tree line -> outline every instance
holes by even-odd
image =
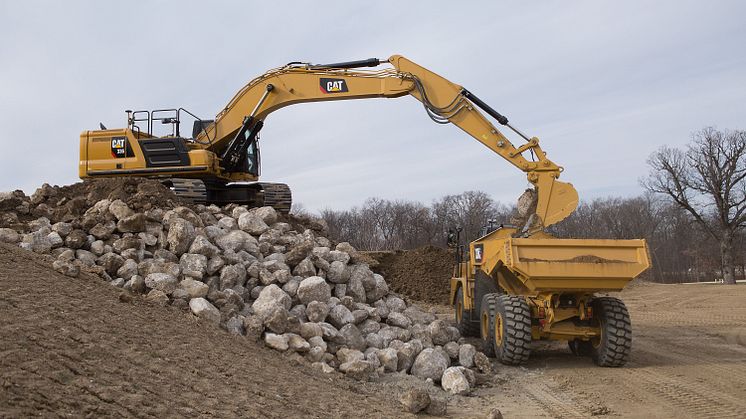
[[[684,148],[662,147],[651,155],[648,161],[649,173],[641,182],[646,191],[637,197],[612,197],[581,202],[573,215],[548,229],[557,237],[627,239],[646,238],[654,266],[645,275],[660,283],[722,280],[727,283],[743,277],[746,270],[744,256],[746,241],[743,230],[746,225],[746,131],[720,131],[713,128],[706,128],[693,134],[691,142]],[[464,243],[479,237],[481,228],[489,223],[511,225],[516,219],[516,206],[499,203],[482,191],[468,191],[460,194],[444,196],[427,205],[421,202],[370,198],[361,205],[347,210],[322,209],[320,216],[328,223],[331,239],[348,241],[357,248],[367,250],[412,249],[427,245],[445,247],[447,229],[459,226]]]

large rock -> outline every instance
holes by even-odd
[[[319,323],[322,329],[322,336],[325,341],[340,344],[344,344],[344,339],[336,328],[332,325],[328,323],[324,322]]]
[[[366,342],[359,330],[354,324],[347,324],[340,328],[339,332],[345,340],[345,344],[350,348],[355,349],[362,351],[366,349]]]
[[[143,276],[137,275],[132,277],[127,281],[126,281],[123,287],[124,289],[132,292],[141,294],[146,292],[146,287]]]
[[[341,261],[333,261],[329,266],[327,273],[327,279],[331,282],[337,284],[345,284],[349,281],[350,277],[350,270],[348,269],[346,264]]]
[[[305,241],[292,248],[292,250],[285,255],[285,262],[291,267],[295,267],[299,263],[305,259],[311,252],[313,248],[313,243],[311,242]]]
[[[426,390],[418,387],[412,387],[400,394],[399,400],[406,411],[413,414],[416,414],[427,408],[431,401],[429,394]]]
[[[374,285],[372,289],[366,291],[366,297],[369,304],[374,302],[386,296],[389,292],[388,285],[382,275],[374,274],[373,278],[374,280]]]
[[[42,230],[36,231],[32,233],[23,235],[22,240],[21,246],[27,249],[36,253],[49,253],[52,248],[52,244],[47,234],[43,228]]]
[[[358,267],[353,270],[347,283],[347,295],[353,297],[354,301],[361,303],[366,303],[367,299],[365,288],[363,282],[367,273],[366,270],[368,270],[366,265],[363,264],[364,268]]]
[[[140,275],[146,276],[152,273],[167,273],[175,277],[179,276],[181,272],[181,268],[179,264],[158,259],[146,259],[138,264],[138,271]]]
[[[199,254],[211,258],[220,254],[220,250],[209,241],[206,237],[202,236],[196,236],[189,249],[189,254]]]
[[[308,304],[314,301],[322,302],[324,303],[328,302],[331,297],[331,290],[326,281],[322,278],[317,276],[309,277],[301,281],[297,291],[298,299],[304,304]]]
[[[262,311],[259,315],[262,318],[267,329],[279,334],[283,333],[287,330],[289,325],[288,321],[289,317],[289,312],[282,306],[278,304],[274,304]]]
[[[121,267],[117,271],[117,276],[124,279],[124,280],[128,280],[134,276],[138,274],[138,266],[137,262],[132,259],[127,259]],[[78,258],[82,260],[89,256],[82,253],[85,251],[78,250],[82,255],[86,255],[82,258],[80,257]]]
[[[240,229],[254,236],[258,236],[269,230],[269,226],[265,223],[263,219],[254,213],[248,212],[241,214],[238,220],[238,225]]]
[[[77,229],[71,232],[65,239],[65,246],[74,249],[78,249],[83,247],[87,242],[88,236],[83,230]]]
[[[52,248],[57,248],[63,245],[64,241],[62,237],[58,233],[53,231],[47,235],[47,238]]]
[[[168,249],[177,256],[179,256],[188,251],[192,243],[196,236],[194,225],[189,221],[179,218],[175,218],[170,221],[167,238]]]
[[[80,268],[74,263],[69,261],[59,260],[55,260],[52,265],[53,269],[62,274],[68,276],[73,277],[77,277],[80,272]]]
[[[317,274],[315,265],[310,259],[306,258],[299,262],[293,269],[293,274],[297,276],[305,278],[307,277],[314,276]]]
[[[350,260],[350,255],[345,252],[337,250],[333,250],[328,253],[328,260],[330,263],[335,261],[339,261],[346,265],[348,264]]]
[[[15,230],[8,228],[0,228],[0,242],[4,243],[17,244],[20,240],[20,236]]]
[[[189,302],[189,307],[193,314],[200,318],[204,319],[209,322],[216,324],[216,325],[220,323],[220,317],[221,319],[220,311],[207,300],[201,297],[199,298],[192,298]],[[154,275],[160,275],[158,274],[151,274]],[[146,280],[147,283],[147,277]]]
[[[269,206],[262,207],[256,208],[252,210],[255,216],[259,217],[266,225],[271,225],[277,222],[278,216],[276,211],[273,207]]]
[[[189,297],[193,299],[198,298],[202,298],[207,296],[209,290],[209,286],[202,282],[195,280],[191,278],[186,278],[180,282],[179,286],[188,293]]]
[[[241,250],[244,250],[255,255],[258,251],[258,241],[248,233],[242,230],[234,230],[215,239],[215,243],[224,251],[228,251],[237,252]]]
[[[233,265],[228,265],[223,267],[220,274],[220,289],[232,288],[238,285],[242,286],[246,283],[246,279],[247,273],[245,268],[240,264]]]
[[[142,232],[146,230],[146,216],[142,213],[138,213],[119,219],[116,226],[117,230],[123,233],[135,233]]]
[[[395,312],[389,314],[387,318],[386,323],[392,326],[408,329],[411,325],[411,321],[408,317],[401,313]]]
[[[474,356],[473,361],[474,359],[474,364],[481,373],[487,374],[492,372],[492,367],[491,363],[489,359],[485,354],[481,352],[477,352]]]
[[[476,350],[474,346],[470,344],[464,344],[459,347],[458,360],[459,364],[467,368],[470,368],[474,366],[474,358],[476,354]]]
[[[290,333],[285,334],[288,338],[288,347],[292,350],[299,353],[307,353],[311,347],[308,341],[307,341],[302,337],[296,334]]]
[[[171,294],[176,288],[178,284],[177,278],[172,275],[165,273],[153,273],[145,276],[145,284],[150,288],[159,290],[166,294]]]
[[[396,372],[398,369],[398,361],[397,350],[393,348],[387,348],[376,351],[380,363],[384,368],[384,372]]]
[[[112,235],[116,229],[117,225],[114,221],[109,221],[104,223],[98,223],[89,230],[90,234],[96,238],[102,240],[108,240]]]
[[[347,376],[357,380],[363,381],[368,379],[375,369],[373,365],[369,361],[361,360],[357,360],[345,363],[340,365],[339,370]]]
[[[127,204],[120,200],[115,200],[108,205],[108,210],[117,220],[121,220],[134,214],[134,211],[127,206]]]
[[[309,340],[313,337],[319,337],[323,336],[323,330],[319,323],[315,322],[304,322],[306,323],[301,323],[300,328],[300,335],[304,338]]]
[[[444,345],[448,343],[459,339],[458,330],[449,325],[446,321],[438,319],[429,324],[427,329],[434,345]]]
[[[438,350],[431,348],[427,348],[418,354],[411,368],[412,375],[425,379],[429,378],[436,382],[440,381],[444,372],[450,365],[450,361],[444,353]]]
[[[208,260],[206,256],[201,254],[184,253],[180,259],[180,266],[182,274],[185,276],[201,280],[207,272],[207,268]]]
[[[261,315],[269,310],[274,306],[278,305],[282,307],[286,310],[290,310],[292,300],[281,288],[274,284],[264,287],[256,300],[252,305],[253,310],[257,315]]]
[[[471,390],[471,388],[467,378],[463,372],[464,367],[449,367],[443,372],[441,379],[441,384],[443,389],[455,395],[467,395]]]
[[[265,344],[269,347],[276,350],[281,351],[286,351],[289,347],[288,340],[288,336],[272,333],[265,333]]]
[[[411,305],[405,309],[403,313],[405,315],[410,319],[413,324],[417,324],[428,325],[436,320],[436,316],[432,313],[423,311],[415,305]]]
[[[123,237],[117,240],[115,240],[112,246],[114,251],[120,254],[122,254],[125,250],[130,249],[134,249],[139,250],[143,244],[139,238],[132,236],[127,237]]]
[[[316,301],[312,301],[307,304],[305,312],[306,312],[306,315],[310,322],[323,322],[327,317],[329,313],[330,309],[328,304],[322,302]]]
[[[110,275],[114,276],[117,272],[119,268],[123,266],[125,260],[123,257],[112,252],[105,253],[105,254],[98,258],[96,263],[100,266]]]
[[[457,360],[459,356],[460,348],[459,344],[455,342],[447,342],[443,347],[443,349],[449,357],[453,360]]]
[[[336,327],[340,328],[347,324],[354,323],[354,318],[351,312],[348,308],[341,304],[338,304],[331,308],[328,316],[329,322]]]

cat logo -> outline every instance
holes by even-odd
[[[134,152],[129,145],[126,137],[113,137],[111,140],[111,153],[114,158],[134,157]]]
[[[344,79],[320,78],[320,88],[322,92],[326,94],[333,93],[343,93],[349,91]]]
[[[482,263],[483,257],[484,247],[483,249],[483,244],[476,244],[474,247],[474,260],[476,264]]]

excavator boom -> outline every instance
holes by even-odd
[[[392,98],[411,95],[423,104],[428,115],[437,123],[452,123],[527,174],[528,181],[537,189],[536,210],[540,227],[546,227],[565,218],[573,212],[578,202],[577,193],[572,184],[556,181],[563,169],[547,158],[540,146],[537,138],[528,138],[510,125],[507,119],[465,88],[448,80],[400,55],[395,55],[384,61],[373,59],[324,65],[298,63],[272,70],[253,80],[240,90],[228,104],[216,117],[214,124],[207,127],[198,137],[199,142],[210,144],[209,149],[223,155],[240,141],[249,142],[262,126],[252,131],[252,124],[262,124],[270,113],[289,105],[310,102],[361,99],[380,97]],[[516,147],[478,110],[481,109],[528,140],[523,146]],[[383,62],[391,64],[392,68],[376,70],[360,70],[359,67],[376,66]],[[531,153],[537,161],[530,161],[523,155]]]

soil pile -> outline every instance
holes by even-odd
[[[323,374],[250,340],[232,336],[173,307],[150,304],[140,298],[120,298],[123,290],[111,286],[92,275],[68,277],[55,272],[44,258],[10,245],[0,244],[0,318],[5,319],[0,325],[0,416],[14,417],[59,415],[108,417],[115,416],[160,417],[170,416],[271,417],[407,417],[393,398],[383,398],[371,385]]]
[[[137,211],[146,210],[156,207],[163,208],[171,208],[187,204],[181,200],[167,187],[156,180],[141,178],[109,178],[107,179],[95,179],[64,186],[44,184],[29,197],[19,190],[12,192],[0,192],[0,227],[23,228],[24,224],[40,217],[45,217],[53,223],[60,222],[69,222],[80,217],[97,202],[104,199],[123,201],[131,208]]]
[[[10,228],[0,228],[0,242],[14,244],[33,253],[46,255],[54,271],[75,279],[92,273],[123,292],[120,298],[126,302],[138,300],[176,308],[205,324],[211,324],[250,342],[263,341],[266,346],[330,375],[339,372],[360,381],[374,381],[386,374],[410,374],[438,385],[451,394],[466,395],[476,384],[476,373],[491,373],[488,358],[462,339],[457,327],[404,300],[390,290],[385,278],[369,269],[369,259],[345,242],[334,245],[325,236],[325,225],[322,221],[281,216],[271,207],[253,208],[232,204],[223,207],[199,205],[171,207],[175,202],[159,184],[133,178],[60,188],[45,185],[15,208],[27,205],[29,215],[66,205],[67,193],[87,210],[81,215],[60,222],[43,216]],[[402,262],[423,265],[427,271],[446,261],[439,248],[426,248],[415,252]],[[443,413],[442,392],[433,405],[430,414]],[[5,202],[18,197],[5,195]],[[447,294],[447,281],[441,290]],[[91,205],[90,201],[106,196]],[[87,193],[86,197],[71,195]]]
[[[455,256],[451,250],[430,246],[426,246],[415,250],[402,250],[390,252],[366,252],[367,255],[376,260],[377,265],[371,266],[373,270],[386,278],[390,288],[394,291],[415,300],[435,304],[449,304],[450,280],[455,262]]]

